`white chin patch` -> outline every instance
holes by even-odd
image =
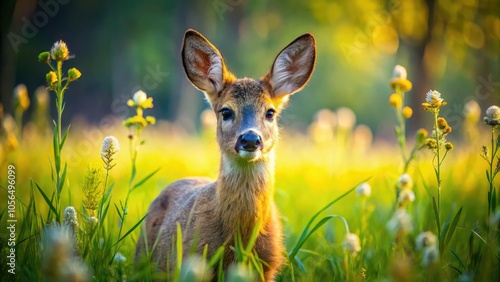
[[[262,155],[261,150],[258,150],[251,152],[243,150],[239,150],[239,156],[250,161],[257,160]]]

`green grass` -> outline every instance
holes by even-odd
[[[283,281],[341,281],[347,278],[351,281],[392,279],[399,280],[403,277],[411,281],[432,280],[455,280],[469,275],[476,281],[494,281],[499,275],[498,226],[491,226],[487,234],[489,222],[487,212],[489,184],[484,174],[487,164],[480,158],[481,144],[489,144],[487,128],[475,144],[457,142],[442,168],[442,220],[452,223],[454,214],[462,207],[460,219],[456,223],[456,230],[443,249],[439,263],[426,267],[421,265],[422,253],[415,250],[415,239],[419,233],[429,230],[437,234],[432,205],[432,196],[436,195],[436,181],[431,163],[432,153],[423,150],[408,171],[413,177],[416,200],[407,206],[414,228],[395,242],[394,237],[385,227],[395,210],[395,187],[401,168],[399,152],[396,144],[375,143],[368,148],[348,146],[355,143],[349,133],[346,142],[317,144],[308,136],[301,133],[284,130],[282,138],[293,142],[281,142],[277,149],[276,190],[275,200],[280,210],[285,232],[285,242],[290,260],[277,279]],[[127,147],[127,130],[118,122],[105,130],[81,123],[74,122],[61,157],[68,165],[65,187],[61,194],[61,208],[72,205],[76,208],[81,229],[85,229],[85,213],[82,207],[82,182],[88,162],[101,167],[100,151],[102,139],[105,135],[116,135],[123,149],[116,156],[116,165],[109,173],[109,197],[103,203],[107,214],[100,219],[96,230],[85,233],[87,246],[83,254],[84,262],[96,281],[122,280],[148,280],[165,275],[155,272],[149,264],[134,265],[135,246],[141,230],[133,227],[145,216],[149,204],[167,184],[179,178],[198,175],[217,177],[219,154],[211,129],[197,136],[187,136],[176,133],[175,125],[162,123],[143,131],[144,144],[137,159],[137,180],[142,179],[159,167],[160,171],[130,193],[127,216],[120,237],[126,236],[118,243],[120,202],[124,202],[128,193],[131,165]],[[42,249],[44,228],[53,224],[55,208],[47,204],[53,196],[54,188],[51,172],[52,143],[50,139],[25,130],[23,140],[15,151],[2,159],[1,178],[6,179],[7,164],[16,165],[17,213],[16,277],[18,281],[40,281],[47,250]],[[356,256],[346,255],[341,247],[345,232],[342,222],[333,219],[332,215],[345,217],[351,231],[361,237],[361,250]],[[7,248],[6,216],[7,202],[0,202],[2,255],[0,259],[2,277],[7,271],[6,261]],[[346,193],[366,178],[372,187],[372,195],[365,202],[354,193]],[[236,246],[240,261],[251,268],[258,268],[258,261],[246,246]],[[7,194],[5,183],[2,179],[0,197],[5,200]],[[116,250],[127,259],[123,262],[113,260]],[[180,265],[174,277],[183,277]],[[332,206],[326,206],[338,198]]]

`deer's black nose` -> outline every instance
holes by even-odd
[[[262,148],[262,141],[260,136],[254,132],[250,131],[239,136],[236,147],[237,150],[242,149],[246,151],[251,152],[255,151],[260,148]]]

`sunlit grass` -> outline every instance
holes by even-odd
[[[400,103],[389,103],[396,108],[397,119],[396,136],[374,139],[368,127],[355,124],[355,114],[348,108],[320,111],[306,133],[284,129],[277,149],[276,186],[275,200],[279,208],[284,228],[287,262],[276,279],[282,281],[376,281],[388,279],[396,281],[449,280],[498,280],[500,222],[496,199],[498,165],[494,163],[500,140],[496,140],[494,127],[488,128],[466,118],[464,122],[465,138],[455,137],[453,151],[443,143],[447,162],[443,167],[439,149],[429,145],[430,140],[440,144],[447,128],[435,112],[434,129],[439,133],[423,141],[423,136],[407,140],[406,121],[412,115],[404,112],[402,94]],[[136,245],[149,205],[168,184],[183,177],[194,176],[218,177],[220,157],[212,123],[205,123],[200,133],[188,135],[178,125],[143,116],[143,110],[153,107],[152,100],[141,91],[127,104],[135,109],[135,115],[124,122],[113,116],[96,126],[80,120],[73,120],[70,134],[63,134],[62,109],[62,94],[58,92],[58,117],[52,139],[48,128],[39,128],[39,119],[24,125],[17,118],[17,129],[2,118],[2,153],[0,172],[14,165],[16,176],[16,280],[85,281],[136,281],[163,279],[175,281],[210,280],[210,273],[216,274],[219,281],[249,281],[263,279],[264,263],[253,248],[258,235],[256,227],[246,243],[236,231],[233,246],[221,246],[212,258],[206,253],[183,256],[182,231],[179,224],[172,252],[177,252],[175,267],[160,274],[154,263],[140,258],[134,263]],[[1,233],[1,274],[7,273],[8,234]],[[221,260],[226,250],[235,252],[236,262],[224,272]],[[55,79],[48,77],[52,91],[62,91],[60,65]],[[6,230],[7,200],[0,203],[1,230]],[[362,182],[371,186],[371,195],[362,196],[353,192]],[[440,248],[426,248],[422,238],[433,238],[435,233]],[[104,138],[110,135],[116,136],[115,149],[102,145]],[[487,165],[481,160],[479,144],[491,144],[490,155],[483,149]],[[9,189],[1,185],[0,194],[5,200]],[[398,194],[406,190],[411,197],[401,200]],[[496,124],[500,115],[489,114]],[[419,150],[423,143],[432,150]],[[149,259],[152,250],[144,252]],[[410,155],[406,155],[407,148],[412,148]],[[67,169],[59,166],[67,163]]]
[[[341,215],[347,219],[351,232],[360,234],[362,250],[353,260],[350,277],[360,277],[362,267],[368,279],[379,279],[392,277],[394,264],[401,263],[393,251],[393,239],[385,227],[394,210],[395,187],[401,167],[399,152],[395,144],[378,141],[362,153],[346,144],[335,144],[334,139],[318,145],[307,135],[297,132],[290,132],[285,129],[277,151],[276,186],[277,190],[275,198],[281,213],[284,225],[287,250],[291,251],[299,239],[301,232],[313,215],[328,203],[368,177],[373,192],[366,202],[369,213],[366,227],[361,231],[360,198],[353,192],[324,212],[323,216],[330,214]],[[487,206],[487,195],[489,184],[484,175],[485,168],[478,152],[466,144],[458,144],[443,168],[442,206],[444,211],[455,212],[459,206],[463,206],[463,213],[455,234],[439,265],[442,277],[458,277],[459,273],[448,265],[455,267],[464,273],[475,272],[476,277],[492,274],[498,262],[496,257],[494,235],[486,245],[485,227],[488,221],[486,210],[478,207]],[[136,166],[140,168],[139,179],[160,166],[160,171],[150,179],[147,184],[132,192],[129,201],[129,213],[123,229],[127,230],[144,216],[150,203],[166,185],[179,178],[198,175],[216,177],[219,163],[219,154],[214,136],[209,133],[196,136],[185,136],[174,133],[175,125],[160,122],[156,128],[147,129],[143,136],[146,143],[141,149]],[[302,260],[304,271],[295,264],[294,273],[297,279],[322,279],[327,277],[342,278],[343,265],[342,239],[345,234],[341,223],[332,221],[322,226],[306,241],[297,255]],[[26,133],[18,148],[3,163],[2,171],[6,171],[5,164],[10,163],[15,164],[17,169],[17,194],[23,204],[28,204],[30,197],[30,180],[36,181],[49,195],[52,191],[49,160],[51,143],[39,136]],[[413,230],[405,238],[409,247],[414,246],[414,240],[421,231],[432,230],[436,232],[432,214],[431,188],[436,186],[433,169],[428,160],[432,157],[431,152],[423,151],[409,170],[414,174],[416,200],[408,208],[414,223]],[[80,211],[83,195],[81,184],[88,163],[103,165],[100,156],[101,143],[89,140],[86,150],[69,157],[74,165],[69,165],[67,187],[60,200],[65,206],[72,205]],[[115,182],[111,202],[117,203],[126,199],[130,167],[130,157],[125,149],[116,154],[116,165],[110,172],[110,182]],[[67,142],[68,151],[75,151],[89,132],[100,132],[100,137],[113,133],[121,144],[127,144],[127,132],[118,122],[111,132],[103,132],[93,126],[76,123]],[[122,270],[126,276],[138,278],[133,272],[134,249],[140,233],[137,228],[120,248],[120,253],[126,258]],[[418,279],[426,276],[431,271],[420,267],[420,254],[410,250],[408,262],[412,277]],[[107,231],[113,238],[117,236],[119,219],[115,210],[111,209],[106,220]],[[34,196],[40,225],[49,208],[36,190]],[[474,251],[482,253],[481,262],[474,266]],[[488,144],[489,134],[485,131],[478,143]],[[289,268],[284,268],[283,280],[291,279]],[[18,253],[20,263],[32,254]],[[459,256],[465,267],[457,261],[451,250]],[[28,275],[24,277],[39,277],[40,273]],[[2,201],[0,208],[3,212],[6,203]],[[34,235],[41,230],[31,229]],[[3,188],[0,192],[3,196],[7,193]],[[83,220],[81,212],[78,217]]]

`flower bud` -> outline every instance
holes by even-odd
[[[432,149],[437,149],[437,141],[433,138],[427,138],[425,142],[425,146],[427,146],[427,148]]]
[[[156,118],[152,116],[147,116],[145,119],[148,125],[149,124],[154,125],[156,122]]]
[[[396,65],[393,71],[393,78],[406,79],[407,79],[407,72],[406,68],[400,65]]]
[[[413,113],[413,111],[411,107],[405,106],[402,111],[402,113],[403,117],[407,119],[411,118],[411,117]]]
[[[417,131],[416,136],[416,140],[417,144],[422,145],[424,144],[425,140],[428,136],[428,131],[423,128],[421,128]]]
[[[20,84],[14,88],[13,95],[13,100],[14,108],[18,109],[22,111],[26,111],[30,104],[30,100],[28,95],[28,91],[26,85],[22,84]]]
[[[57,75],[54,71],[50,71],[50,72],[46,74],[46,80],[48,85],[51,86],[57,82],[58,80]]]
[[[443,130],[447,127],[449,126],[447,122],[444,118],[440,117],[437,120],[438,128],[442,130]]]
[[[50,60],[50,53],[48,52],[43,52],[38,55],[38,59],[41,63],[42,62],[48,63]]]
[[[397,187],[401,189],[412,189],[413,185],[413,181],[410,175],[406,173],[405,173],[401,175],[397,182]]]
[[[400,95],[396,93],[393,93],[389,98],[389,104],[395,108],[400,108],[402,105],[402,100]]]
[[[445,142],[445,146],[444,144],[446,150],[449,151],[453,149],[454,147],[452,143],[451,142],[447,142],[446,144]]]
[[[424,249],[432,246],[436,246],[437,242],[437,237],[432,232],[428,231],[427,231],[419,234],[416,239],[416,249],[419,250],[424,250]]]
[[[368,183],[364,182],[365,183],[360,184],[356,189],[357,194],[361,197],[369,197],[371,194],[371,187]]]
[[[68,70],[68,80],[71,82],[76,80],[81,77],[81,73],[78,69],[74,68],[72,68]]]
[[[412,83],[407,78],[407,73],[406,69],[402,66],[400,65],[396,65],[393,71],[393,76],[389,83],[392,88],[395,89],[399,88],[399,90],[406,92],[406,91],[410,91],[412,88]]]

